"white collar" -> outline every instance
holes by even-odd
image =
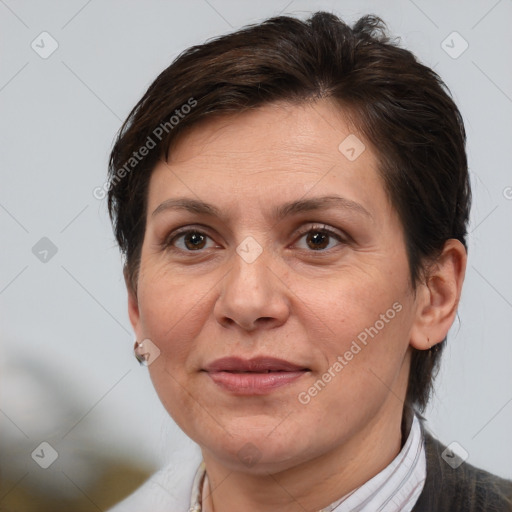
[[[330,505],[318,512],[392,512],[397,511],[410,512],[420,496],[426,477],[426,460],[423,435],[418,418],[414,413],[411,427],[406,442],[399,453],[388,466],[361,486]],[[208,479],[204,462],[203,460],[197,469],[193,483],[189,512],[211,512],[201,509],[201,496],[208,488]]]

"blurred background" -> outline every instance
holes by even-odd
[[[469,240],[469,265],[458,319],[451,330],[434,397],[426,415],[430,430],[446,444],[456,441],[468,454],[468,462],[508,478],[512,478],[510,431],[512,424],[512,256],[512,65],[512,4],[511,0],[445,1],[409,0],[261,1],[209,0],[165,1],[77,0],[56,1],[0,0],[0,238],[0,511],[103,511],[131,492],[174,456],[184,457],[195,448],[164,411],[152,387],[146,367],[140,367],[132,354],[134,339],[128,319],[121,263],[104,202],[92,193],[105,182],[108,156],[115,134],[128,113],[154,79],[184,48],[274,15],[289,14],[305,18],[317,10],[332,11],[350,23],[370,12],[381,16],[404,46],[439,73],[451,90],[467,124],[469,161],[474,197]]]

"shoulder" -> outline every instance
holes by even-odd
[[[140,512],[146,510],[153,512],[168,512],[172,510],[189,510],[192,486],[197,469],[201,461],[200,453],[191,457],[190,452],[186,458],[177,457],[169,464],[155,473],[140,487],[133,493],[106,512]]]
[[[512,512],[512,480],[505,479],[465,462],[460,463],[460,459],[451,465],[443,459],[443,454],[447,457],[447,447],[435,438],[427,431],[422,422],[422,428],[425,440],[427,471],[426,481],[422,492],[412,512],[478,512],[482,511],[491,512]]]

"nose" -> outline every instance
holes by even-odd
[[[265,249],[257,258],[252,261],[234,253],[232,266],[222,281],[219,296],[214,308],[214,314],[217,320],[223,327],[232,328],[237,325],[240,329],[251,332],[260,329],[270,329],[278,327],[285,323],[290,313],[290,290],[278,272],[272,269],[272,257]]]

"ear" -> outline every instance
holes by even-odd
[[[137,293],[132,284],[132,281],[129,276],[127,268],[125,266],[123,273],[128,296],[128,311],[130,322],[134,331],[137,340],[141,339],[140,338],[141,333],[140,318],[140,314],[138,302]]]
[[[416,312],[416,317],[411,330],[410,345],[419,350],[427,350],[444,339],[454,321],[459,302],[466,269],[467,259],[466,250],[461,242],[455,239],[448,239],[439,258],[432,266],[425,282],[419,285],[417,289]]]

